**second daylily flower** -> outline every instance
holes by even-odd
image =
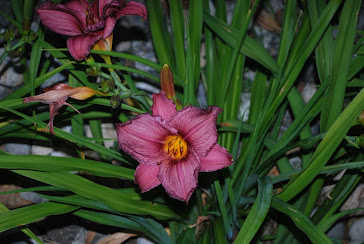
[[[72,56],[77,60],[85,59],[90,52],[90,48],[95,45],[95,49],[111,50],[112,40],[112,34],[116,21],[121,17],[125,15],[140,15],[144,20],[147,16],[147,12],[145,6],[139,3],[133,1],[129,2],[125,0],[94,0],[90,4],[88,0],[71,0],[63,4],[54,4],[49,1],[45,2],[37,11],[43,25],[55,32],[63,35],[70,36],[67,42],[67,46]]]
[[[215,106],[209,106],[206,110],[193,106],[188,106],[178,111],[172,101],[165,96],[164,91],[157,94],[153,94],[153,102],[152,111],[153,115],[147,114],[142,114],[128,122],[117,124],[117,129],[118,141],[121,148],[140,163],[135,172],[135,181],[140,187],[143,193],[161,184],[170,196],[187,203],[197,186],[199,172],[213,171],[221,169],[232,164],[232,157],[226,149],[217,144],[218,136],[216,126],[217,115],[223,110]]]
[[[84,100],[93,96],[96,94],[103,95],[103,93],[92,89],[88,87],[71,87],[62,83],[53,86],[45,89],[45,93],[40,94],[35,96],[27,97],[23,99],[23,103],[35,102],[39,102],[49,104],[50,112],[50,121],[48,125],[50,128],[50,133],[54,135],[53,125],[54,117],[58,114],[58,110],[64,105],[69,106],[79,113],[79,111],[70,104],[65,101],[70,97],[79,100]]]

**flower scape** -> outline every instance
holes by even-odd
[[[198,183],[198,172],[204,172],[215,171],[231,165],[233,161],[232,157],[226,149],[217,144],[218,136],[216,126],[217,115],[223,110],[215,106],[209,106],[206,110],[193,106],[188,106],[176,112],[176,107],[172,100],[167,98],[162,90],[159,94],[153,94],[153,98],[152,115],[148,114],[142,114],[127,122],[116,125],[118,140],[120,147],[140,163],[135,172],[135,182],[139,185],[142,192],[146,192],[162,184],[166,191],[171,197],[184,202],[187,204]]]

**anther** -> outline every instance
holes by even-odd
[[[167,136],[164,141],[165,143],[163,147],[165,152],[170,157],[175,160],[179,160],[183,158],[187,155],[187,148],[188,148],[186,143],[181,136],[177,135],[169,135],[171,136]]]

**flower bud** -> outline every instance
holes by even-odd
[[[6,41],[10,41],[14,40],[15,36],[14,30],[12,29],[7,29],[4,34],[4,38]]]
[[[112,91],[115,89],[115,83],[114,79],[108,79],[107,81],[107,85],[109,90]]]
[[[99,66],[92,66],[94,67],[87,68],[86,71],[87,75],[90,76],[99,76],[101,73],[101,67]]]
[[[364,134],[363,134],[358,137],[356,137],[356,144],[357,144],[362,148],[364,148]]]
[[[121,101],[120,97],[117,95],[113,95],[110,100],[111,107],[114,109],[118,107],[120,105]]]
[[[165,64],[162,68],[160,74],[161,90],[164,91],[165,94],[167,98],[173,100],[174,104],[176,105],[176,109],[178,110],[182,109],[182,105],[178,98],[176,97],[175,92],[174,83],[173,74],[171,70],[167,64]]]
[[[164,91],[167,98],[172,99],[175,97],[175,91],[174,84],[173,75],[171,70],[167,64],[164,64],[164,65],[161,70],[160,74],[161,90]]]
[[[27,35],[29,33],[30,29],[30,27],[31,23],[29,19],[25,19],[22,26],[22,33],[23,35]]]
[[[100,90],[105,93],[109,91],[108,87],[108,83],[107,80],[103,79],[101,81],[101,86]]]
[[[21,57],[24,53],[24,48],[21,46],[15,49],[10,51],[9,56],[12,58],[16,58]]]

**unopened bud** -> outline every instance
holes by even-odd
[[[107,85],[109,90],[112,91],[115,89],[115,83],[114,79],[108,79],[107,81]]]
[[[9,56],[12,58],[17,58],[23,55],[24,53],[24,49],[23,47],[19,47],[15,49],[10,51]]]
[[[108,82],[106,81],[108,80],[102,79],[101,83],[101,87],[100,90],[105,93],[109,91],[108,86]]]
[[[30,27],[31,23],[29,19],[25,19],[22,26],[22,33],[23,35],[27,35],[29,33],[30,29]]]
[[[173,75],[171,70],[167,64],[164,64],[164,65],[161,70],[160,74],[161,90],[164,91],[167,98],[172,99],[175,97],[175,91],[174,84]]]
[[[111,107],[114,109],[118,107],[120,105],[121,101],[120,97],[117,95],[113,95],[110,100]]]
[[[101,73],[101,67],[97,66],[95,66],[93,67],[87,68],[86,71],[87,75],[90,76],[99,76]]]
[[[37,39],[38,35],[37,33],[33,33],[29,35],[29,40],[31,41],[35,41],[33,40]]]
[[[360,136],[356,138],[357,142],[357,145],[358,143],[361,148],[364,148],[364,134],[360,135]]]
[[[12,29],[7,29],[4,34],[4,38],[6,41],[10,41],[14,40],[15,36],[14,30]]]

